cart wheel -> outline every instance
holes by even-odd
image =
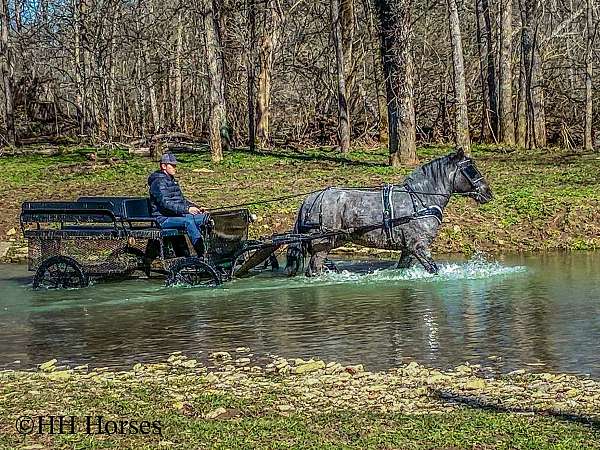
[[[222,284],[221,278],[213,267],[201,260],[195,257],[188,257],[175,262],[170,269],[170,274],[167,283],[168,285],[181,284],[191,286],[200,286],[213,287]]]
[[[127,275],[131,275],[136,270],[142,270],[148,277],[150,273],[150,263],[146,257],[145,253],[143,251],[136,248],[127,246],[115,250],[108,258],[111,264],[123,267]]]
[[[79,288],[88,286],[89,282],[89,278],[85,273],[80,265],[72,258],[65,256],[53,256],[43,261],[37,270],[33,280],[33,288],[36,289],[42,287],[50,289],[63,288]]]

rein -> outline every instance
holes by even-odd
[[[271,198],[249,202],[207,209],[207,211],[218,211],[238,208],[246,206],[259,205],[282,201],[310,195],[319,192],[325,191],[331,187],[322,188],[307,192],[278,197]],[[471,193],[461,194],[463,193],[446,194],[422,191],[416,191],[411,188],[407,189],[406,184],[402,187],[394,188],[394,192],[403,192],[424,195],[440,196],[449,198],[452,195],[467,195]],[[382,188],[382,186],[372,186],[370,187],[342,187],[337,189],[346,190],[357,190],[361,191],[378,190]]]
[[[426,207],[419,195],[426,195],[443,197],[448,199],[453,195],[472,197],[481,194],[477,189],[476,185],[483,177],[471,163],[463,164],[466,161],[460,161],[454,173],[452,179],[452,187],[451,191],[455,191],[455,182],[457,174],[460,172],[465,176],[475,190],[463,193],[453,192],[447,194],[434,192],[420,191],[414,190],[408,183],[404,183],[401,187],[394,187],[394,192],[404,192],[410,195],[415,211],[417,210],[413,197],[416,197],[423,207]],[[310,195],[319,192],[324,192],[332,187],[326,187],[307,192],[300,193],[237,204],[214,208],[207,209],[207,211],[220,211],[256,205],[260,205],[288,200]],[[346,190],[354,190],[363,191],[384,189],[385,185],[381,186],[359,187],[342,187],[337,189]]]

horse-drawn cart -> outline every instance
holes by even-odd
[[[443,211],[453,194],[468,196],[483,204],[491,200],[493,196],[488,184],[471,159],[460,150],[430,162],[417,169],[400,185],[386,185],[381,188],[328,188],[290,197],[307,196],[299,208],[293,232],[272,235],[268,239],[248,240],[248,232],[251,216],[247,209],[219,210],[211,213],[214,226],[202,230],[204,251],[198,256],[184,231],[159,227],[151,213],[149,199],[125,197],[83,197],[74,202],[27,202],[22,205],[21,226],[24,236],[29,242],[29,269],[35,272],[33,287],[84,287],[93,278],[130,275],[139,270],[149,275],[154,272],[166,275],[168,284],[218,285],[227,280],[245,275],[262,265],[277,268],[276,250],[288,245],[288,268],[291,275],[296,273],[306,253],[311,255],[307,275],[319,273],[330,250],[346,242],[401,251],[398,267],[408,268],[415,258],[429,272],[438,273],[428,248],[438,231],[443,219]],[[269,199],[261,203],[281,200]]]
[[[202,230],[205,253],[197,256],[185,232],[177,229],[161,229],[150,213],[149,200],[145,198],[111,197],[82,197],[74,202],[23,202],[20,220],[23,233],[29,244],[28,268],[34,272],[33,287],[74,288],[87,286],[91,279],[126,277],[139,270],[149,276],[153,273],[165,275],[168,284],[202,285],[215,286],[234,277],[244,275],[264,263],[277,266],[273,252],[286,243],[285,239],[257,241],[248,240],[248,232],[251,216],[247,208],[212,213],[213,226]]]

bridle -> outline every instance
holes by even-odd
[[[457,169],[454,173],[452,184],[452,192],[455,193],[455,183],[456,177],[459,172],[465,177],[472,187],[471,191],[457,194],[469,196],[475,198],[476,200],[480,199],[487,200],[487,196],[483,192],[483,185],[484,177],[475,166],[471,160],[466,159],[461,161],[457,165]]]

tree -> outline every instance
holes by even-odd
[[[17,143],[17,138],[15,126],[14,89],[14,65],[13,52],[11,48],[9,40],[10,20],[8,5],[8,0],[0,0],[0,75],[4,92],[5,105],[4,106],[4,118],[7,131],[7,140],[9,144],[14,145]]]
[[[460,27],[460,22],[456,0],[447,0],[450,34],[452,48],[454,77],[454,88],[456,103],[455,134],[456,145],[468,153],[470,146],[469,124],[467,102],[465,75],[461,32]]]
[[[230,136],[225,98],[225,83],[222,50],[220,36],[218,11],[219,5],[217,0],[204,0],[204,19],[205,45],[208,68],[209,90],[210,99],[209,122],[210,143],[212,159],[215,163],[223,160],[223,150],[228,150],[230,143]]]
[[[248,123],[248,146],[251,151],[255,151],[256,137],[255,108],[254,91],[255,77],[254,66],[255,62],[254,59],[256,43],[256,9],[255,0],[248,0],[247,5],[247,10],[248,46],[246,58],[247,82],[247,89]]]
[[[520,94],[525,100],[526,111],[525,132],[526,130],[525,143],[528,148],[546,146],[546,131],[545,120],[542,66],[539,48],[540,36],[539,30],[542,11],[540,0],[519,0],[522,26],[521,33],[521,40],[522,78],[524,91]]]
[[[175,83],[175,92],[173,110],[174,108],[174,122],[177,129],[181,129],[183,125],[183,110],[182,99],[183,83],[182,64],[183,42],[183,29],[184,25],[183,20],[183,10],[180,9],[177,16],[177,34],[175,54],[175,63],[174,67]]]
[[[499,130],[498,113],[497,85],[491,24],[490,11],[488,0],[475,0],[476,5],[477,25],[477,35],[480,66],[480,73],[482,92],[482,103],[483,107],[482,116],[482,139],[487,141],[490,136],[494,142],[498,142]]]
[[[344,40],[342,30],[342,23],[340,11],[341,6],[339,0],[330,0],[332,31],[333,40],[335,49],[338,87],[338,138],[341,152],[346,155],[349,151],[351,130],[350,123],[350,115],[348,101],[348,93],[346,85],[346,74],[347,70],[345,61],[347,56],[344,52]]]
[[[270,120],[271,88],[272,75],[274,67],[274,52],[279,42],[283,17],[283,12],[278,0],[268,0],[264,9],[263,32],[260,39],[259,50],[259,68],[257,102],[257,127],[256,132],[260,145],[264,147],[268,146],[270,135]]]
[[[412,51],[412,21],[411,14],[412,0],[376,0],[376,7],[378,11],[381,37],[381,52],[385,79],[388,110],[390,164],[395,167],[405,164],[416,164],[416,135],[415,114],[413,101],[414,91],[414,71]]]
[[[500,130],[500,140],[508,145],[514,145],[515,133],[512,100],[512,30],[512,0],[502,0],[501,4],[500,39],[499,88],[499,108]]]
[[[593,47],[596,30],[594,26],[593,15],[593,0],[586,0],[586,42],[585,65],[585,106],[584,129],[584,148],[587,150],[593,150],[592,122],[593,118],[593,93],[592,86],[593,64]]]

